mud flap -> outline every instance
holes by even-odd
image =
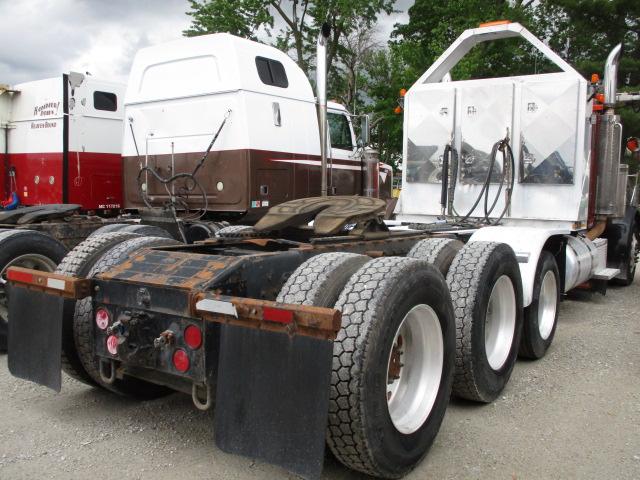
[[[48,387],[58,392],[61,390],[61,343],[63,298],[12,285],[9,294],[9,300],[8,363],[9,371],[13,376],[34,382]]]
[[[214,435],[217,446],[223,451],[258,459],[284,468],[307,479],[316,479],[320,477],[323,465],[332,363],[333,342],[329,340],[229,325],[221,325],[221,332],[218,375],[216,397]]]

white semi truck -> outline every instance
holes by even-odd
[[[620,162],[621,127],[615,114],[618,47],[608,57],[603,84],[590,83],[519,24],[504,23],[465,31],[410,89],[405,98],[403,187],[394,222],[384,222],[385,201],[372,197],[330,196],[297,199],[272,207],[243,238],[218,237],[189,245],[152,237],[114,237],[118,232],[95,236],[70,253],[58,274],[19,268],[9,269],[11,317],[21,321],[9,323],[9,366],[11,374],[60,390],[61,357],[66,371],[90,385],[121,394],[147,398],[176,390],[190,394],[197,409],[215,408],[214,441],[222,450],[271,462],[309,479],[321,476],[325,444],[346,467],[381,478],[401,478],[423,459],[436,437],[452,394],[475,401],[490,402],[505,388],[518,356],[541,358],[548,350],[558,324],[558,305],[563,293],[576,288],[606,289],[607,281],[632,282],[638,246],[637,184],[627,194],[627,174]],[[476,43],[514,37],[523,38],[559,68],[559,73],[463,81],[439,82]],[[317,44],[322,59],[327,31],[323,31]],[[321,152],[327,152],[326,135],[320,135]],[[320,119],[326,114],[320,97]],[[602,108],[594,101],[603,94]]]

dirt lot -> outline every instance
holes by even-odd
[[[436,442],[428,456],[407,479],[451,478],[516,479],[533,478],[640,479],[640,282],[639,278],[633,286],[623,289],[611,289],[606,296],[583,294],[562,303],[560,323],[555,341],[546,358],[537,362],[519,361],[507,388],[496,402],[485,406],[453,401]],[[6,355],[0,357],[0,404],[2,408],[2,427],[0,431],[0,479],[69,478],[131,479],[144,478],[246,479],[293,478],[280,469],[222,453],[213,446],[212,415],[196,411],[187,396],[177,394],[154,402],[137,403],[89,388],[65,377],[61,394],[12,378],[6,369]],[[365,478],[348,471],[332,460],[327,460],[324,479],[348,479]]]

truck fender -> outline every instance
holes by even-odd
[[[469,242],[478,241],[488,241],[504,243],[510,246],[514,251],[518,260],[523,288],[523,307],[531,305],[536,271],[539,258],[545,244],[550,237],[569,234],[569,230],[557,228],[553,229],[528,227],[519,227],[493,226],[480,228],[470,237]]]

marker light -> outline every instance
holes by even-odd
[[[498,20],[496,21],[492,21],[484,23],[482,23],[478,26],[481,28],[494,26],[501,25],[509,24],[512,22],[508,20]]]

